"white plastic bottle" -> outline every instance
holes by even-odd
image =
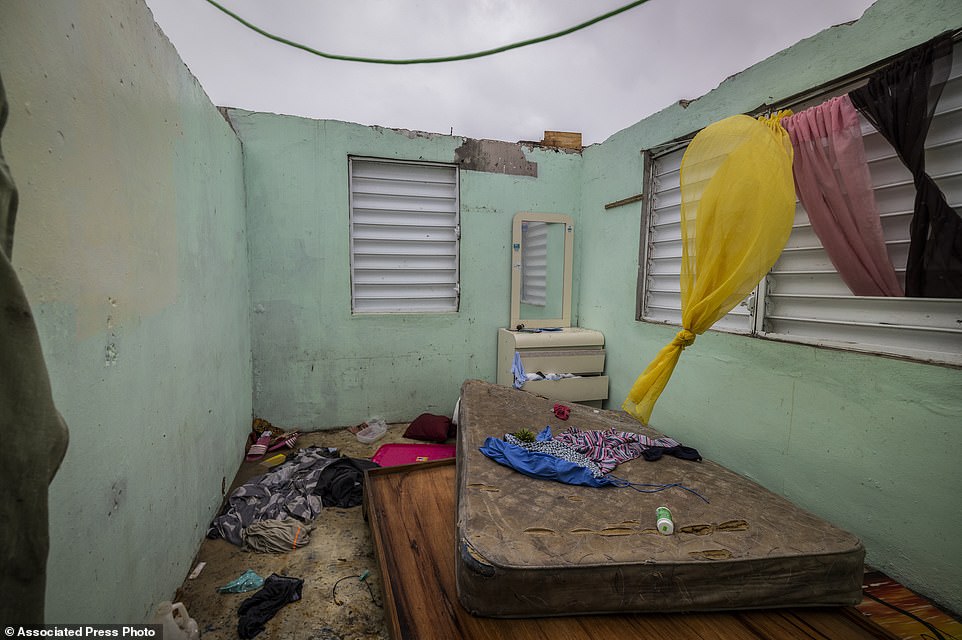
[[[185,606],[181,602],[173,603],[165,601],[158,605],[152,623],[163,625],[164,640],[199,640],[200,635],[198,626],[195,620],[189,616]]]

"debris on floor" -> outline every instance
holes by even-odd
[[[253,595],[242,602],[238,609],[238,636],[244,640],[250,640],[264,631],[267,623],[288,604],[301,600],[304,581],[296,577],[271,574],[264,582],[263,587]]]
[[[198,624],[203,640],[232,640],[238,637],[238,608],[252,593],[218,593],[218,588],[226,585],[248,570],[260,576],[296,576],[304,581],[300,600],[287,604],[265,623],[265,630],[256,637],[273,640],[387,640],[389,636],[382,608],[382,585],[369,530],[361,506],[348,508],[326,507],[317,514],[308,544],[285,553],[253,553],[222,539],[205,539],[191,567],[206,562],[203,572],[194,579],[184,581],[174,599],[183,603]],[[295,450],[286,452],[289,460],[297,449],[314,446],[336,449],[342,457],[369,460],[382,444],[411,442],[403,437],[407,424],[387,425],[386,433],[374,444],[360,442],[349,429],[301,433]],[[261,462],[244,462],[227,494],[254,477],[266,473]],[[276,435],[283,431],[268,423],[260,426]]]
[[[248,569],[237,578],[231,581],[225,585],[217,588],[218,593],[242,593],[259,589],[263,586],[264,582],[263,578],[253,571]]]
[[[351,432],[354,433],[358,441],[365,444],[370,444],[382,438],[387,431],[387,425],[384,420],[377,418],[372,418],[367,421],[351,428]]]

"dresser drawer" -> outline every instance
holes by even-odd
[[[523,386],[522,390],[553,399],[565,400],[577,402],[608,399],[608,377],[604,375],[575,378],[568,378],[557,380],[542,380],[526,382]]]
[[[520,351],[522,365],[527,373],[541,372],[548,373],[598,374],[604,371],[605,357],[605,349],[573,349],[541,350],[533,349]]]

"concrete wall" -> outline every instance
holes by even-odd
[[[518,210],[575,214],[580,205],[581,156],[576,154],[504,143],[233,110],[228,113],[243,142],[250,242],[255,414],[283,426],[311,429],[352,425],[376,414],[390,421],[409,420],[424,411],[450,415],[465,378],[495,379],[496,331],[509,323],[511,219]],[[348,185],[348,155],[461,164],[461,304],[456,314],[351,315]]]
[[[183,579],[221,497],[221,489],[236,473],[251,415],[250,335],[242,160],[239,141],[155,25],[143,2],[97,0],[93,2],[8,0],[0,4],[0,68],[12,110],[2,145],[21,192],[13,261],[35,312],[58,408],[70,427],[70,447],[50,490],[51,534],[46,610],[48,622],[127,622],[145,620],[156,602],[170,598]]]
[[[684,353],[673,377],[655,408],[651,423],[709,456],[862,537],[868,551],[868,562],[956,610],[962,610],[962,535],[960,451],[962,446],[962,370],[710,332]],[[641,203],[605,211],[602,205],[640,192],[643,172],[642,150],[697,130],[724,117],[791,96],[927,40],[942,31],[962,25],[962,4],[955,0],[880,0],[856,23],[829,29],[723,82],[717,89],[684,108],[677,104],[585,150],[580,239],[582,246],[580,324],[605,332],[608,352],[607,372],[611,378],[610,408],[618,408],[638,375],[678,329],[635,321]]]

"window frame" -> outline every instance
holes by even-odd
[[[459,313],[461,300],[461,221],[460,166],[453,163],[348,155],[348,227],[350,294],[351,314],[357,316],[411,314],[417,315]],[[451,184],[454,193],[441,199],[453,198],[453,224],[438,225],[397,222],[358,222],[355,210],[372,208],[356,206],[356,197],[360,194],[355,179],[377,180],[369,176],[355,176],[356,163],[365,163],[368,167],[379,165],[438,168],[451,171],[452,179],[441,183],[423,179],[411,179],[410,183],[437,184]],[[366,237],[358,233],[358,225],[367,225],[398,229],[420,227],[447,231],[450,238],[431,239],[428,233],[424,238],[407,240],[389,237]],[[358,241],[375,243],[421,244],[426,247],[436,242],[439,246],[453,243],[453,253],[410,252],[363,252],[358,250]],[[405,286],[444,287],[451,284],[453,296],[358,296],[358,289],[365,287],[380,287],[383,291],[395,288],[401,293]],[[453,272],[453,280],[442,282],[417,281],[413,276],[411,282],[399,282],[402,272],[416,273],[434,271]],[[359,266],[361,256],[380,258],[391,256],[398,258],[396,266]],[[424,208],[405,210],[413,219],[419,216],[444,215],[445,211],[431,211]],[[388,303],[382,303],[379,308],[365,308],[360,300],[394,300],[398,302],[392,309]],[[420,194],[387,193],[380,194],[387,197],[431,198],[435,196]],[[380,271],[383,282],[361,282],[372,279],[359,277],[365,272],[376,277]],[[431,299],[453,300],[452,304],[431,306]],[[421,262],[422,266],[405,265],[406,262],[414,263]],[[436,262],[438,266],[425,266],[431,262]]]

